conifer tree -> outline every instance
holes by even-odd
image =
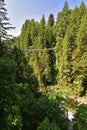
[[[20,44],[22,48],[27,49],[31,44],[32,46],[31,39],[31,34],[30,36],[31,28],[31,21],[30,20],[26,20],[22,28],[22,30],[20,40]]]
[[[47,22],[46,31],[46,44],[47,48],[52,48],[52,50],[48,51],[50,63],[51,73],[52,80],[52,84],[54,84],[56,80],[55,81],[56,75],[56,73],[54,65],[55,63],[55,58],[54,49],[56,41],[56,38],[54,32],[54,15],[52,14],[50,14]]]
[[[26,20],[22,27],[21,31],[20,40],[20,47],[26,49],[31,48],[29,47],[33,46],[34,43],[34,47],[35,46],[34,42],[38,34],[38,22],[37,22],[33,19],[31,20]]]
[[[44,15],[43,15],[39,25],[39,31],[37,39],[37,46],[40,50],[40,48],[44,49],[41,53],[41,51],[37,54],[36,59],[36,64],[35,71],[38,75],[38,79],[41,86],[42,85],[44,84],[45,86],[51,82],[51,74],[50,76],[51,72],[50,64],[49,55],[45,49],[47,49],[47,46],[46,39],[47,41],[46,36],[46,24]]]
[[[76,73],[75,83],[76,83],[78,87],[82,87],[82,85],[85,90],[87,89],[86,87],[87,87],[85,83],[86,83],[87,77],[86,72],[87,74],[87,36],[86,38],[87,32],[87,11],[86,14],[84,14],[81,20],[81,24],[79,30],[76,42],[77,48],[76,47],[74,54],[75,52],[74,57],[74,63],[73,61],[74,66],[74,70]]]
[[[65,11],[67,11],[69,9],[67,0],[65,2],[62,10]]]
[[[63,51],[61,57],[61,62],[60,60],[61,66],[61,73],[59,70],[59,76],[62,75],[62,77],[60,77],[60,80],[62,80],[61,83],[62,81],[63,85],[73,85],[73,83],[75,76],[74,78],[73,67],[72,63],[73,59],[73,52],[75,48],[74,40],[73,29],[69,27],[67,29],[66,34],[62,42],[62,47]],[[59,65],[59,69],[60,71],[60,67]]]
[[[54,24],[54,15],[51,13],[49,16],[47,24],[49,26],[53,26]]]
[[[9,36],[7,32],[7,30],[11,29],[13,27],[10,26],[9,19],[7,16],[7,11],[5,7],[5,5],[6,5],[4,0],[0,0],[0,42],[1,44],[1,40],[8,38]]]
[[[8,30],[13,29],[15,28],[11,27],[10,23],[9,22],[9,18],[7,16],[7,9],[5,7],[6,3],[5,5],[5,0],[0,0],[0,57],[1,57],[5,54],[5,50],[4,52],[5,48],[7,48],[7,44],[5,44],[4,45],[5,42],[3,41],[8,40],[12,38],[12,37],[13,36],[8,34]],[[7,43],[9,42],[6,42]]]
[[[70,12],[67,1],[64,3],[64,5],[62,11],[58,13],[56,23],[56,32],[57,34],[55,35],[62,37],[63,38],[65,34],[66,28],[67,30],[67,26],[69,23],[69,18]]]
[[[59,76],[57,76],[57,81],[59,79],[60,83],[61,82],[62,76],[62,70],[63,72],[62,67],[63,67],[62,64],[63,66],[62,61],[62,54],[64,50],[63,49],[63,41],[62,43],[64,36],[65,38],[65,32],[66,34],[67,27],[69,24],[69,20],[70,12],[67,1],[64,3],[64,5],[62,11],[58,13],[56,24],[55,30],[56,36],[56,51],[55,49],[56,55],[56,67],[58,75],[59,75],[60,73],[60,80],[58,77],[59,77]]]
[[[74,31],[73,33],[75,34],[75,38],[77,37],[80,26],[81,22],[81,19],[84,14],[86,11],[86,7],[83,1],[82,2],[80,6],[81,7],[76,7],[71,11],[70,20],[70,27],[72,27]],[[75,40],[76,40],[77,39],[75,39]]]

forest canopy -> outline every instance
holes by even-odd
[[[20,36],[15,37],[11,38],[6,31],[13,27],[10,27],[9,19],[7,17],[7,11],[5,7],[5,0],[0,0],[0,116],[0,129],[3,130],[64,130],[68,130],[69,122],[67,113],[66,100],[68,101],[60,91],[60,90],[64,90],[71,91],[67,93],[75,96],[87,96],[87,8],[83,0],[79,7],[75,7],[74,9],[70,9],[67,1],[65,1],[64,5],[61,11],[57,13],[56,21],[53,14],[51,12],[46,22],[45,15],[44,14],[39,22],[34,19],[26,19],[22,27]],[[84,125],[84,130],[86,130],[87,120],[87,114],[85,114],[87,110],[87,105],[80,105],[76,110],[73,130],[82,130]],[[76,105],[72,105],[77,107]]]

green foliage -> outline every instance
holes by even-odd
[[[34,95],[30,89],[27,84],[20,84],[19,87],[19,93],[21,101],[20,106],[21,113],[22,119],[22,123],[23,127],[22,125],[22,130],[26,130],[24,129],[29,130],[36,129],[37,123],[37,121],[36,112],[37,114],[36,109],[37,107],[36,102],[37,100],[34,96]]]
[[[86,65],[87,60],[86,57],[86,49],[87,51],[86,44],[86,25],[87,21],[86,17],[87,13],[86,11],[86,7],[83,1],[80,6],[81,7],[76,7],[74,10],[70,11],[69,12],[68,7],[66,3],[64,7],[65,9],[64,13],[63,11],[58,14],[58,16],[56,24],[56,33],[58,29],[58,31],[57,35],[56,40],[57,41],[55,49],[56,61],[57,79],[57,81],[58,85],[63,87],[64,86],[73,86],[73,89],[76,89],[78,95],[82,90],[82,86],[83,88],[82,96],[83,95],[84,95],[86,91],[86,72],[87,72],[86,69],[87,68]],[[62,23],[63,25],[63,17],[61,16],[64,16],[65,21],[66,21],[64,25],[65,25],[63,29]]]
[[[39,24],[38,33],[36,34],[38,34],[33,43],[33,44],[30,49],[34,48],[35,50],[35,48],[38,49],[38,53],[36,50],[34,53],[28,53],[29,57],[29,63],[33,68],[35,74],[38,79],[39,85],[40,86],[46,86],[52,83],[52,74],[54,70],[50,68],[52,67],[51,66],[55,65],[54,64],[54,61],[52,60],[55,60],[50,57],[55,55],[52,53],[54,52],[49,53],[44,49],[50,48],[53,46],[54,42],[54,38],[52,30],[52,27],[51,30],[49,26],[50,31],[49,29],[48,31],[48,27],[46,27],[45,19],[44,15],[43,15],[41,20]],[[42,51],[39,49],[43,49],[45,50]]]
[[[29,87],[32,91],[36,93],[37,91],[38,85],[38,81],[34,74],[32,69],[28,63],[28,61],[26,57],[25,59],[25,54],[23,52],[23,50],[22,52],[19,48],[18,50],[16,47],[11,51],[11,55],[10,53],[11,56],[9,57],[15,60],[17,64],[16,77],[16,82],[19,83],[25,83],[23,84],[27,83]]]
[[[26,20],[22,27],[21,33],[19,37],[15,38],[12,40],[2,40],[7,37],[7,29],[9,29],[8,25],[9,25],[4,2],[4,0],[0,1],[0,2],[0,15],[5,16],[0,19],[0,28],[1,26],[0,35],[0,56],[5,58],[0,58],[0,116],[1,114],[0,123],[1,123],[0,128],[2,130],[16,130],[14,129],[23,130],[54,130],[67,130],[68,128],[67,110],[63,107],[64,100],[59,92],[55,88],[55,94],[53,90],[55,87],[49,89],[47,93],[44,95],[38,92],[39,88],[50,86],[56,84],[59,89],[63,87],[67,93],[65,94],[74,93],[75,95],[80,94],[82,96],[86,93],[87,89],[87,10],[85,5],[83,1],[79,7],[75,7],[75,9],[71,10],[69,8],[66,0],[62,10],[58,15],[56,19],[56,23],[54,25],[54,15],[50,13],[47,23],[46,22],[44,14],[39,22],[36,22],[34,19],[30,20]],[[87,117],[86,112],[87,106],[82,104],[77,110],[75,117],[74,123],[75,130],[82,130],[82,129],[86,130],[87,121]],[[67,102],[74,106],[73,100],[68,99]],[[4,26],[3,20],[7,23]],[[54,50],[50,50],[51,47]],[[70,91],[74,89],[74,92]]]
[[[20,106],[22,118],[23,127],[22,128],[23,130],[27,129],[25,130],[32,130],[32,129],[36,130],[39,126],[40,129],[44,124],[42,123],[45,118],[47,118],[50,122],[52,126],[51,127],[55,128],[55,129],[60,127],[62,129],[60,130],[67,129],[68,125],[67,127],[68,120],[67,119],[66,110],[63,108],[62,107],[60,100],[61,99],[56,98],[54,99],[50,98],[45,95],[41,96],[40,94],[39,97],[40,98],[36,98],[29,88],[28,89],[28,85],[20,85],[20,91],[19,91],[21,98],[21,104]],[[46,127],[45,125],[44,127]]]
[[[17,64],[22,67],[18,67],[19,71],[18,70],[19,75],[20,75],[18,79],[21,79],[18,81],[24,83],[29,81],[24,77],[28,77],[28,73],[27,72],[31,73],[30,67],[33,69],[33,74],[37,77],[39,85],[37,86],[45,86],[52,85],[57,83],[58,85],[63,87],[66,86],[73,87],[74,90],[75,88],[78,94],[81,92],[83,96],[86,92],[86,78],[87,80],[86,71],[86,48],[86,22],[87,24],[86,16],[87,14],[86,7],[83,1],[79,7],[75,7],[75,9],[71,10],[69,8],[67,1],[65,1],[64,5],[61,12],[59,12],[57,18],[56,17],[56,22],[54,25],[54,15],[50,14],[46,25],[46,22],[44,14],[39,22],[36,22],[34,19],[30,20],[26,20],[24,24],[23,25],[21,35],[16,39],[15,44],[15,45],[21,49],[30,49],[30,51],[25,51],[24,54],[22,53],[23,56],[28,59],[27,61],[29,65],[28,67],[24,67],[27,65],[24,63],[22,63],[26,65]],[[54,48],[54,50],[47,51],[45,49],[49,49],[50,48]],[[39,49],[35,51],[31,49]],[[31,84],[35,84],[35,82],[31,82]],[[35,80],[33,76],[32,81]],[[39,50],[43,48],[44,50]],[[23,61],[19,61],[21,62],[25,61],[24,60],[24,58]],[[30,79],[29,82],[31,81]]]
[[[61,12],[58,13],[56,21],[55,32],[57,37],[59,37],[63,38],[65,35],[66,30],[69,23],[69,21],[70,11],[68,7],[68,3],[66,1],[64,5],[64,6]]]
[[[86,64],[87,61],[86,54],[87,49],[86,44],[86,40],[87,42],[86,36],[87,28],[86,27],[87,21],[86,16],[87,18],[87,13],[85,14],[84,14],[81,20],[81,23],[77,37],[77,38],[76,42],[77,46],[74,52],[75,54],[74,55],[74,59],[75,59],[73,63],[74,63],[74,71],[76,72],[76,76],[75,81],[76,81],[78,86],[83,86],[83,94],[85,94],[86,88],[86,84],[85,85],[84,80],[86,82],[86,78],[87,78],[86,74],[87,70],[86,67],[87,69]]]
[[[62,10],[65,11],[67,11],[69,9],[68,4],[68,2],[66,0],[65,2]]]
[[[22,49],[26,49],[33,45],[38,33],[38,23],[34,21],[34,19],[30,20],[26,20],[24,24],[23,23],[22,32],[19,38],[19,42],[20,46]]]
[[[86,130],[87,128],[87,105],[82,105],[80,106],[79,106],[76,112],[74,122],[74,129],[77,130],[83,130],[81,129]]]
[[[0,58],[0,116],[1,114],[0,119],[0,129],[5,130],[13,130],[17,129],[20,130],[22,125],[21,120],[22,120],[21,118],[20,111],[18,103],[19,103],[18,92],[18,85],[17,85],[15,80],[16,76],[15,78],[16,74],[16,64],[13,60],[7,59],[2,58],[1,60]]]
[[[49,123],[51,122],[46,118],[41,122],[43,123],[40,123],[39,128],[38,126],[37,130],[60,130],[60,128],[54,124],[53,123]]]
[[[49,16],[48,21],[47,25],[48,23],[48,26],[53,26],[54,24],[54,15],[51,13]]]
[[[9,20],[7,16],[7,11],[5,7],[5,5],[6,5],[4,0],[0,0],[0,57],[3,57],[3,54],[6,46],[3,45],[3,40],[6,40],[11,38],[12,36],[8,34],[8,30],[14,28],[10,26]]]
[[[7,9],[5,8],[5,4],[6,5],[4,0],[0,0],[0,44],[1,46],[1,41],[4,39],[10,38],[8,37],[12,35],[8,35],[7,30],[14,28],[10,26],[9,20],[7,16]]]
[[[22,114],[23,126],[23,130],[26,128],[26,130],[31,129],[29,130],[35,129],[33,130],[37,129],[41,122],[46,118],[49,120],[54,128],[58,127],[59,128],[60,126],[61,130],[65,129],[66,130],[67,130],[67,124],[68,122],[67,117],[65,113],[66,113],[65,109],[61,107],[58,101],[58,99],[54,100],[49,100],[48,97],[44,96],[41,97],[41,95],[39,99],[35,99],[33,95],[32,94],[28,94],[27,96],[27,92],[25,96],[24,94],[22,97],[22,103],[21,110]]]

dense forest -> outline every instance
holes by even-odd
[[[27,19],[23,25],[21,31],[21,35],[14,37],[8,34],[8,29],[15,29],[11,25],[8,18],[4,0],[0,0],[0,130],[71,130],[69,126],[71,122],[68,118],[68,109],[74,111],[74,117],[72,121],[73,125],[72,130],[87,130],[87,104],[80,104],[69,97],[75,97],[73,98],[82,97],[87,97],[87,9],[83,0],[79,7],[75,7],[74,9],[70,9],[66,0],[61,11],[57,15],[56,20],[51,12],[49,16],[47,21],[43,13],[42,17],[40,21],[35,21],[35,19]]]

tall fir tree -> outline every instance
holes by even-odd
[[[50,14],[48,18],[46,29],[46,44],[47,48],[52,48],[52,50],[48,51],[50,63],[51,73],[51,78],[52,76],[51,80],[52,78],[52,84],[53,84],[57,81],[55,80],[56,78],[55,62],[55,58],[54,49],[56,42],[56,40],[54,32],[54,23],[55,23],[54,19],[54,15],[52,14]]]
[[[84,90],[85,88],[84,92],[87,88],[85,87],[87,87],[85,83],[86,83],[87,77],[86,72],[87,74],[87,65],[86,67],[87,63],[87,52],[86,54],[87,50],[87,36],[86,38],[87,32],[87,27],[86,29],[87,23],[87,11],[86,14],[84,14],[81,20],[81,23],[77,37],[76,43],[77,47],[74,52],[74,63],[73,61],[74,66],[74,70],[76,73],[75,83],[76,83],[78,87],[83,87]]]
[[[47,24],[49,26],[54,26],[54,21],[55,23],[54,19],[54,15],[51,13],[49,16]]]
[[[38,77],[38,78],[40,85],[45,85],[46,87],[49,83],[50,85],[51,79],[51,74],[50,61],[49,56],[50,56],[45,49],[49,48],[48,47],[47,43],[46,30],[46,24],[44,15],[43,14],[41,21],[40,20],[39,31],[38,36],[37,41],[38,39],[37,46],[38,48],[42,48],[43,49],[42,53],[41,51],[37,54],[37,58],[36,59],[38,67],[37,65],[36,69],[37,67]]]
[[[3,53],[5,53],[3,49],[4,49],[3,41],[8,39],[12,38],[12,36],[8,34],[8,30],[12,29],[14,28],[10,26],[12,25],[9,23],[9,18],[7,16],[7,9],[5,7],[6,3],[5,5],[5,0],[0,0],[0,56],[3,56]]]
[[[0,43],[1,41],[2,40],[8,38],[10,35],[9,36],[7,30],[14,28],[10,26],[11,24],[9,22],[9,18],[7,16],[7,9],[5,7],[6,3],[5,5],[5,0],[0,0]]]
[[[62,11],[58,13],[56,21],[56,25],[55,30],[56,28],[55,32],[56,30],[56,36],[59,36],[63,38],[65,34],[66,28],[67,30],[67,26],[69,23],[69,18],[70,12],[67,1],[64,3],[64,5]]]
[[[62,43],[64,36],[65,38],[66,31],[69,24],[69,20],[70,12],[67,1],[64,3],[64,5],[62,11],[58,13],[56,24],[55,28],[56,34],[56,48],[55,53],[56,51],[56,69],[58,74],[57,75],[57,81],[59,79],[58,76],[60,73],[60,80],[61,82],[62,74],[62,60],[63,46],[63,41]]]

